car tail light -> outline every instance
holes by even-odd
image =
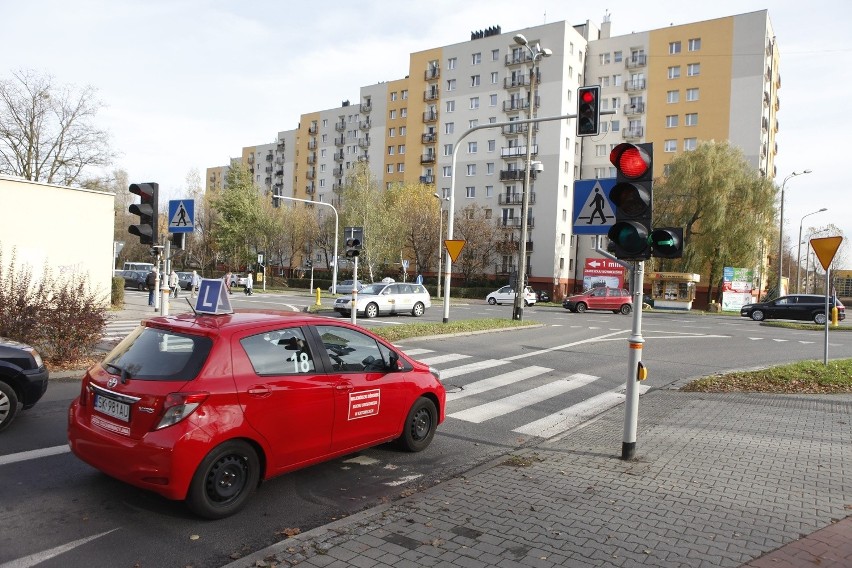
[[[206,399],[210,394],[206,392],[192,392],[188,393],[171,393],[166,396],[163,408],[163,415],[160,421],[154,429],[158,430],[173,425],[183,420],[195,411]]]

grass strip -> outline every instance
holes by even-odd
[[[453,321],[446,323],[417,323],[373,329],[371,331],[389,341],[394,342],[406,339],[425,336],[442,335],[483,331],[509,329],[535,325],[539,325],[538,322],[523,320],[514,320],[491,318],[480,319]]]
[[[794,394],[825,394],[852,393],[852,359],[830,360],[826,366],[821,361],[810,360],[753,371],[734,372],[698,379],[685,386],[680,390],[692,392],[748,392]]]

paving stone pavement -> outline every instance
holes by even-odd
[[[852,424],[852,395],[784,395],[688,393],[675,390],[652,390],[640,399],[636,460],[620,460],[624,412],[623,404],[559,437],[499,459],[405,499],[371,509],[299,535],[228,564],[227,568],[274,566],[445,567],[473,568],[622,566],[687,567],[852,567]]]

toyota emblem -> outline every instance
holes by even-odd
[[[115,387],[117,385],[118,381],[115,377],[109,379],[107,385],[111,388]]]

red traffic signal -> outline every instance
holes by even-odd
[[[130,205],[129,212],[140,217],[139,224],[131,225],[128,230],[129,233],[138,236],[141,244],[156,244],[158,237],[158,183],[151,182],[139,184],[130,184],[129,189],[130,193],[140,196],[140,203]]]
[[[610,154],[610,161],[616,168],[619,175],[631,180],[637,180],[646,175],[650,181],[652,166],[652,156],[653,152],[652,147],[647,149],[642,146],[650,146],[650,144],[635,145],[628,143],[622,143],[615,147]]]
[[[616,184],[610,192],[610,199],[615,207],[615,223],[608,232],[608,237],[613,244],[615,257],[625,260],[645,260],[651,257],[651,249],[649,238],[651,234],[652,206],[653,197],[652,192],[653,148],[651,144],[638,144],[622,143],[615,147],[610,154],[610,161],[617,168]]]
[[[600,131],[600,86],[579,87],[578,92],[577,137],[598,135]]]

